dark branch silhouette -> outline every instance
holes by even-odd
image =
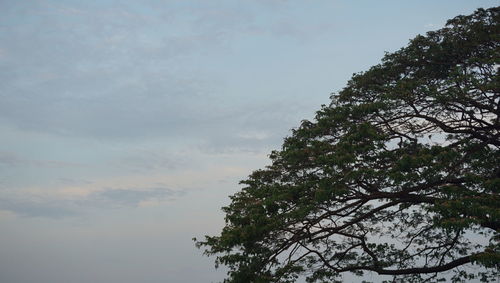
[[[196,245],[206,248],[205,254],[218,256],[215,263],[229,266],[227,282],[295,282],[298,276],[304,276],[310,282],[335,282],[341,273],[350,272],[359,275],[369,272],[393,276],[406,282],[438,281],[441,272],[455,270],[452,280],[467,280],[474,277],[492,281],[499,273],[500,182],[500,78],[498,72],[500,65],[500,8],[480,9],[470,16],[459,16],[449,21],[444,28],[415,38],[405,47],[384,57],[382,63],[352,77],[344,89],[331,97],[331,104],[318,111],[314,121],[305,121],[285,139],[282,149],[271,153],[272,165],[254,172],[243,182],[243,189],[231,197],[231,204],[222,209],[226,214],[226,224],[220,235],[207,237]],[[480,269],[456,269],[473,263],[480,265]]]

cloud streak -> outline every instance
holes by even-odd
[[[143,205],[141,204],[153,204],[160,205],[186,195],[187,191],[183,190],[177,190],[161,187],[153,187],[151,188],[108,188],[91,192],[79,196],[74,194],[66,197],[60,195],[56,197],[47,195],[29,195],[25,193],[22,197],[0,197],[0,210],[13,212],[15,215],[26,217],[38,217],[57,218],[79,216],[92,209],[112,209],[135,208]]]
[[[0,165],[17,167],[18,166],[26,167],[49,168],[57,168],[80,167],[84,167],[87,165],[81,163],[61,161],[57,160],[41,160],[25,158],[21,157],[18,153],[12,152],[0,151]]]

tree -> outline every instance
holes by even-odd
[[[362,73],[355,74],[344,89],[331,97],[331,104],[318,111],[314,121],[305,121],[285,139],[281,150],[270,153],[272,164],[264,169],[255,171],[242,183],[245,188],[231,197],[231,204],[224,208],[226,224],[219,236],[208,236],[197,244],[209,255],[216,255],[216,265],[222,264],[229,267],[227,282],[294,282],[298,276],[305,276],[308,282],[333,282],[345,271],[359,275],[368,272],[394,276],[394,282],[431,282],[440,280],[443,271],[453,270],[453,281],[477,278],[487,281],[497,277],[500,260],[499,231],[500,149],[500,80],[498,72],[500,64],[500,6],[486,10],[480,9],[468,16],[459,16],[449,20],[444,28],[415,38],[405,47],[394,53],[386,54],[381,63]],[[462,266],[476,263],[482,268],[468,269]]]

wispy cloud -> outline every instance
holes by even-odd
[[[221,80],[211,73],[209,57],[223,57],[223,53],[231,53],[231,43],[247,36],[277,36],[307,38],[321,30],[315,22],[305,26],[294,22],[292,15],[285,15],[289,7],[282,2],[249,4],[246,10],[235,4],[215,5],[200,0],[184,5],[171,6],[167,3],[150,2],[139,9],[130,4],[117,6],[105,4],[97,11],[85,5],[71,5],[53,2],[42,2],[19,9],[20,13],[31,16],[31,23],[12,19],[16,24],[2,30],[0,37],[6,58],[0,61],[0,121],[20,129],[65,136],[75,136],[99,139],[137,139],[155,137],[166,137],[201,140],[200,144],[215,144],[222,136],[235,143],[241,142],[246,151],[249,140],[234,138],[242,131],[254,131],[259,128],[273,132],[269,127],[275,120],[268,116],[287,115],[288,110],[282,107],[275,107],[272,113],[265,113],[250,122],[246,117],[257,114],[252,110],[268,102],[250,105],[240,102],[244,94],[225,93],[218,84]],[[260,12],[265,12],[271,20],[262,21]],[[231,148],[238,148],[238,144],[232,144]],[[275,14],[268,9],[281,11]],[[227,101],[231,101],[231,106],[227,107]]]
[[[149,150],[137,150],[135,151],[131,150],[131,152],[125,156],[121,156],[116,159],[109,162],[110,166],[118,167],[125,170],[130,170],[133,172],[143,172],[141,173],[163,170],[177,170],[188,167],[190,157],[176,153],[170,154],[156,150],[157,151]]]
[[[79,214],[77,210],[78,207],[72,203],[68,202],[62,202],[53,200],[43,199],[29,199],[25,197],[21,198],[12,198],[0,197],[0,210],[7,211],[19,216],[26,217],[39,217],[58,218],[70,216],[75,216]]]
[[[142,206],[144,203],[160,205],[166,202],[175,200],[176,198],[184,196],[187,192],[184,190],[177,190],[160,187],[155,187],[151,188],[107,188],[91,192],[87,194],[78,194],[76,190],[69,191],[61,190],[58,195],[39,195],[26,193],[22,196],[0,197],[0,210],[9,211],[19,216],[28,217],[42,217],[57,218],[82,215],[90,209],[109,209],[132,208]]]
[[[137,207],[141,202],[148,201],[155,201],[160,202],[169,200],[173,200],[178,197],[182,196],[186,194],[186,190],[175,190],[167,188],[163,188],[157,187],[159,188],[131,189],[107,189],[93,193],[83,202],[100,207],[111,205],[117,207]]]
[[[73,162],[62,161],[56,160],[41,160],[25,158],[21,157],[19,154],[12,152],[0,151],[0,165],[9,166],[24,166],[44,168],[56,168],[79,167],[84,167],[87,165]]]

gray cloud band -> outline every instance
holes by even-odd
[[[0,210],[4,210],[12,212],[19,216],[28,217],[38,217],[59,218],[84,214],[87,209],[115,209],[131,207],[137,207],[142,201],[164,201],[173,200],[186,194],[186,190],[177,190],[157,187],[159,188],[125,189],[106,189],[92,193],[84,198],[78,199],[59,199],[47,198],[24,196],[23,198],[9,197],[0,198]]]

